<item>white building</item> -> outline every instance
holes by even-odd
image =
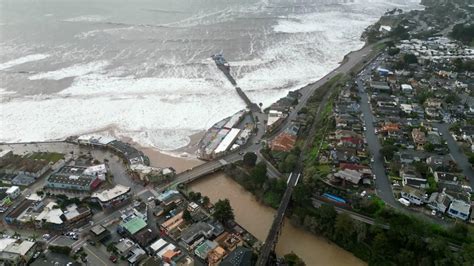
[[[241,131],[240,129],[236,128],[232,128],[222,141],[220,143],[214,151],[215,156],[216,155],[221,154],[229,150],[233,143],[235,142],[239,135]]]
[[[277,125],[284,117],[284,116],[283,112],[275,110],[269,110],[268,118],[267,123],[267,128],[271,128]]]
[[[83,174],[97,177],[101,180],[104,181],[106,180],[107,168],[105,164],[100,164],[98,165],[90,166],[85,169],[83,173]]]
[[[453,200],[450,205],[447,213],[452,217],[461,219],[462,220],[467,220],[469,216],[470,210],[470,205],[467,203],[463,201],[459,200]]]
[[[15,199],[20,195],[21,191],[19,187],[17,186],[13,186],[11,187],[6,190],[6,194],[8,195],[10,199]]]
[[[401,87],[402,92],[407,93],[412,93],[413,91],[413,87],[411,85],[407,84],[402,84]]]

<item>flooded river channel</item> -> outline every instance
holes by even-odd
[[[208,196],[213,203],[220,199],[228,198],[234,210],[236,221],[263,242],[271,225],[276,210],[258,203],[254,196],[225,174],[219,173],[207,177],[190,184],[189,189]],[[284,224],[283,231],[278,243],[276,251],[278,255],[283,255],[292,251],[302,258],[307,265],[345,265],[367,265],[350,253],[320,237],[314,235],[301,229],[293,227],[287,219]]]

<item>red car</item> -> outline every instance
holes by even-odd
[[[109,257],[110,258],[108,259],[114,263],[116,263],[118,259],[117,258],[117,257],[113,255]]]

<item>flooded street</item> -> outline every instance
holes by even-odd
[[[254,196],[229,177],[221,173],[219,173],[199,180],[189,185],[189,190],[196,191],[208,196],[213,203],[219,199],[228,198],[234,210],[236,221],[259,239],[263,241],[266,237],[276,211],[257,202]],[[284,225],[282,234],[278,243],[276,251],[278,255],[283,255],[292,251],[302,258],[307,265],[365,265],[365,263],[350,253],[320,237],[314,235],[291,225],[287,218]]]

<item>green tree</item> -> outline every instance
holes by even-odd
[[[183,219],[187,222],[192,222],[193,220],[191,213],[186,209],[183,212]]]
[[[392,160],[394,156],[395,152],[399,151],[398,150],[398,148],[396,146],[392,145],[386,145],[381,148],[380,153],[388,160]]]
[[[397,55],[400,51],[400,49],[398,48],[391,48],[388,50],[388,54],[391,56]]]
[[[244,154],[243,158],[243,162],[244,166],[249,167],[254,167],[256,164],[257,159],[257,155],[255,153],[251,152],[248,152]]]
[[[210,203],[210,200],[208,196],[204,196],[202,199],[203,204],[206,208]]]
[[[417,57],[414,54],[408,53],[403,56],[403,60],[405,64],[414,64],[418,63]]]
[[[202,196],[200,192],[198,192],[190,191],[188,194],[189,199],[192,201],[198,201],[200,200]]]
[[[252,177],[254,182],[259,186],[263,185],[267,179],[267,167],[265,163],[264,162],[260,162],[252,169],[251,174]]]
[[[374,238],[372,242],[372,249],[373,251],[376,255],[377,256],[382,258],[389,253],[390,249],[392,249],[392,246],[389,241],[387,237],[384,232],[379,232]]]
[[[228,199],[223,199],[225,200],[218,200],[214,206],[214,210],[213,217],[217,220],[224,223],[228,223],[226,222],[234,219],[234,215],[233,210]]]
[[[336,216],[335,229],[336,238],[340,241],[342,245],[346,246],[352,244],[351,242],[355,231],[353,220],[349,215],[345,213],[342,213]]]
[[[299,257],[293,252],[290,253],[285,255],[284,256],[284,262],[289,266],[304,266],[306,265],[303,260]]]
[[[474,165],[474,154],[471,154],[468,159],[469,163],[473,165]]]

